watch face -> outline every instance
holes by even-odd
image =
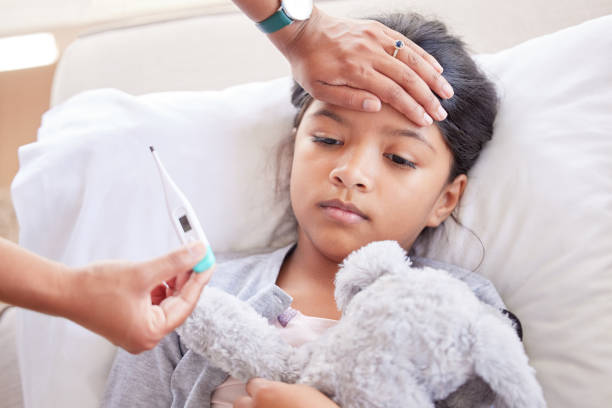
[[[285,12],[291,19],[296,20],[305,20],[309,18],[312,12],[313,6],[313,0],[282,0],[282,7]]]

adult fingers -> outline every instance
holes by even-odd
[[[399,75],[402,79],[395,79],[390,75],[373,69],[366,75],[354,76],[351,81],[351,85],[332,85],[320,82],[313,86],[312,91],[315,98],[335,105],[367,112],[376,112],[380,110],[381,101],[387,103],[410,119],[419,126],[427,126],[433,124],[433,119],[421,104],[415,100],[414,93],[422,100],[426,100],[429,107],[433,106],[433,114],[436,119],[442,120],[445,116],[439,112],[441,105],[427,86],[416,74],[403,67],[401,62],[395,61],[399,66],[393,68],[401,72],[409,71]],[[370,92],[363,90],[367,88]]]
[[[181,272],[176,276],[175,285],[174,289],[179,292],[183,286],[187,281],[192,273],[190,269],[185,271]]]
[[[191,313],[195,307],[202,291],[205,286],[209,281],[216,267],[214,266],[209,269],[201,273],[192,273],[188,281],[183,286],[180,291],[173,296],[165,299],[160,305],[166,317],[166,329],[168,332],[173,330],[184,322],[184,321]]]
[[[381,104],[380,99],[371,93],[362,89],[358,89],[344,85],[332,85],[320,82],[313,86],[313,95],[318,99],[334,105],[356,110],[368,112],[378,112],[381,108]]]
[[[398,40],[400,40],[414,51],[419,56],[426,61],[440,73],[443,73],[443,68],[435,58],[428,53],[422,48],[406,37],[402,34],[380,23],[380,27],[383,31],[391,40],[391,44]]]
[[[204,256],[207,250],[202,242],[196,242],[158,258],[148,261],[141,265],[140,269],[142,269],[146,278],[144,283],[149,291],[161,282],[176,276],[183,272],[190,271]]]
[[[380,58],[376,60],[379,66],[382,64],[385,68],[376,68],[394,79],[401,80],[401,76],[397,76],[403,71],[400,69],[389,69],[393,64],[393,59],[403,62],[406,66],[417,74],[420,79],[424,82],[438,95],[443,99],[447,99],[452,97],[454,93],[452,87],[442,75],[442,67],[432,56],[412,41],[401,34],[383,25],[382,30],[387,39],[380,39],[388,44],[383,47],[390,58]],[[443,120],[437,115],[440,106],[437,101],[433,102],[431,98],[435,99],[430,91],[421,93],[411,94],[418,102],[423,102],[428,113],[439,120]],[[397,52],[395,59],[393,56],[396,50],[395,46],[399,39],[403,45]],[[432,109],[428,109],[427,101],[434,107]]]
[[[447,99],[453,96],[453,89],[446,79],[441,74],[441,72],[436,69],[425,59],[423,55],[424,51],[420,47],[410,40],[402,41],[402,46],[396,51],[397,40],[395,40],[391,37],[388,37],[389,44],[384,47],[385,51],[391,58],[377,59],[377,61],[392,62],[394,59],[402,62],[411,69],[418,74],[429,87],[441,97]],[[396,56],[392,57],[395,52]]]
[[[166,288],[164,285],[161,284],[157,286],[150,292],[151,302],[154,305],[158,305],[167,297]]]
[[[352,85],[360,88],[365,87],[377,95],[384,102],[390,105],[403,114],[409,119],[419,126],[428,126],[433,123],[433,119],[415,99],[401,86],[394,80],[374,70],[367,75],[365,75],[358,79]]]
[[[407,51],[403,55],[410,60],[410,62],[416,69],[395,58],[383,59],[376,62],[375,67],[379,73],[391,79],[401,86],[430,116],[437,120],[444,120],[447,115],[440,102],[429,88],[433,85],[444,88],[446,80],[435,71],[425,62],[419,57],[412,53],[406,57]],[[428,72],[423,72],[425,66]],[[405,50],[401,49],[400,54]]]

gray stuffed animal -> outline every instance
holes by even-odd
[[[295,349],[282,340],[277,329],[245,303],[218,289],[207,287],[198,306],[178,332],[187,346],[236,378],[245,381],[253,377],[314,386],[344,408],[362,408],[434,407],[434,401],[449,401],[437,406],[450,406],[464,388],[468,392],[483,385],[495,393],[495,408],[538,408],[546,406],[541,390],[519,340],[508,319],[495,309],[479,301],[467,285],[444,271],[426,267],[422,269],[413,268],[403,249],[393,240],[372,243],[349,255],[344,261],[336,277],[335,298],[342,317],[337,324],[329,329],[317,340]],[[468,406],[464,400],[455,406]]]

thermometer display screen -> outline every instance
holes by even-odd
[[[185,233],[191,230],[192,228],[186,215],[184,215],[179,218],[179,221]]]

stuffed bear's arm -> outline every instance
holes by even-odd
[[[200,301],[192,314],[177,331],[185,345],[191,350],[207,358],[212,365],[220,368],[239,380],[246,381],[254,377],[260,377],[272,380],[287,382],[296,382],[298,368],[289,368],[289,359],[294,348],[281,339],[277,329],[272,326],[248,304],[221,290],[211,287],[206,287]]]

